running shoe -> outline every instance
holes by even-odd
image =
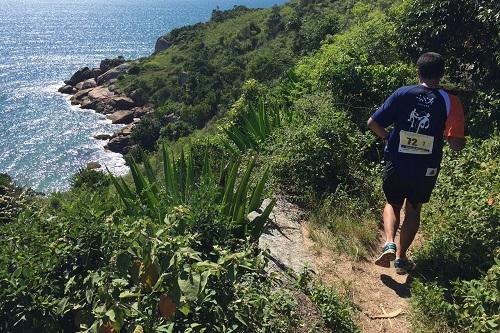
[[[390,266],[390,262],[396,259],[396,244],[392,242],[390,242],[385,244],[383,248],[382,253],[375,261],[375,264],[382,267],[389,268]]]
[[[411,271],[415,269],[416,265],[412,260],[408,259],[404,259],[399,258],[394,261],[394,266],[396,269],[396,273],[401,275],[406,274]]]

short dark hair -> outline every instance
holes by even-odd
[[[440,54],[433,52],[429,52],[422,54],[419,58],[417,62],[417,69],[419,74],[421,78],[428,79],[440,79],[444,75],[444,71],[445,63],[443,58]]]

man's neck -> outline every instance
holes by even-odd
[[[428,88],[439,88],[439,80],[420,80],[419,83],[424,86]]]

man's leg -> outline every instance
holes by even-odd
[[[422,205],[421,203],[412,204],[408,199],[405,206],[405,213],[404,222],[401,229],[400,236],[400,244],[397,248],[396,258],[407,259],[406,252],[413,241],[417,232],[419,228],[420,222],[420,213]]]
[[[400,216],[401,206],[394,204],[386,203],[384,208],[383,215],[384,228],[386,239],[386,243],[390,242],[394,243],[397,230],[398,230],[400,222]]]
[[[395,245],[394,240],[400,221],[400,215],[401,205],[387,203],[384,208],[383,214],[384,228],[385,233],[386,237],[386,242],[383,248],[382,253],[375,261],[375,264],[386,268],[390,267],[390,262],[394,260],[396,256],[396,243]]]

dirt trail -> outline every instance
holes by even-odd
[[[329,253],[323,250],[317,257],[318,274],[325,283],[343,283],[351,288],[354,301],[359,310],[358,315],[358,322],[363,332],[369,333],[390,332],[407,333],[411,332],[408,315],[410,309],[409,300],[411,295],[410,284],[410,279],[408,275],[397,275],[393,267],[383,268],[372,264],[379,252],[373,253],[365,260],[355,262],[350,258],[342,255]],[[401,313],[393,318],[385,318],[375,319],[372,317],[388,314],[393,314]],[[382,247],[384,242],[380,236],[380,243],[377,249]]]
[[[359,310],[358,315],[358,322],[363,332],[371,333],[388,332],[409,333],[411,330],[408,318],[410,290],[410,281],[408,275],[398,275],[393,268],[388,269],[376,266],[372,263],[379,252],[372,253],[369,258],[355,263],[351,258],[341,254],[335,254],[323,249],[318,252],[317,248],[313,249],[313,243],[308,234],[307,224],[302,211],[297,207],[280,198],[274,212],[274,223],[271,229],[261,237],[259,244],[263,248],[269,249],[275,266],[281,269],[289,268],[298,273],[306,262],[326,284],[330,284],[347,286],[351,293],[354,301]],[[396,311],[401,313],[392,318],[375,319],[372,317],[387,314],[394,315]],[[376,247],[377,251],[383,246],[383,237],[379,237],[381,243]]]

